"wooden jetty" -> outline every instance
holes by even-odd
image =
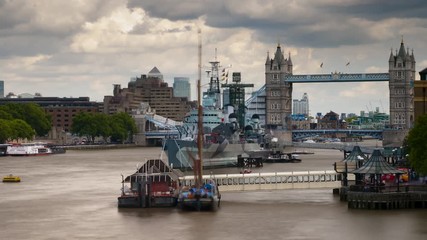
[[[353,209],[373,209],[378,210],[382,209],[386,210],[395,209],[411,209],[420,208],[424,209],[427,208],[427,185],[408,185],[399,187],[395,186],[381,187],[374,189],[367,189],[355,188],[355,186],[345,187],[341,187],[339,190],[340,200],[348,202],[348,208]]]

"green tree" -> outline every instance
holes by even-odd
[[[8,120],[0,119],[0,143],[4,143],[10,138],[12,134],[12,130],[10,125],[10,121]]]
[[[49,115],[45,113],[44,109],[42,108],[38,105],[33,103],[28,103],[30,104],[23,104],[22,108],[25,113],[24,116],[26,116],[22,119],[29,124],[35,131],[37,136],[45,136],[51,129],[51,120]]]
[[[35,131],[37,136],[44,136],[48,133],[51,128],[51,120],[49,115],[45,113],[45,111],[38,105],[34,103],[28,103],[22,104],[14,103],[10,103],[3,106],[0,110],[0,118],[5,115],[4,120],[8,116],[1,113],[1,109],[10,115],[14,119],[20,119],[28,123]]]
[[[94,134],[93,130],[94,126],[93,114],[91,114],[84,112],[82,112],[78,114],[73,118],[73,122],[71,128],[71,132],[81,137],[85,136],[89,138]]]
[[[427,146],[427,115],[423,115],[418,118],[414,126],[410,131],[408,136],[407,141],[409,148],[409,161],[411,166],[419,173],[423,175],[427,175],[427,150],[426,152]]]
[[[121,113],[117,113],[111,116],[111,125],[113,129],[111,137],[113,141],[118,141],[123,142],[129,139],[132,143],[132,137],[137,131],[137,129],[136,124],[134,120],[129,114],[122,112]]]
[[[103,137],[104,141],[111,137],[111,141],[119,142],[123,142],[129,139],[137,130],[135,122],[133,118],[129,115],[125,113],[118,113],[111,116],[101,113],[78,113],[73,119],[73,123],[71,127],[71,132],[81,137],[85,136],[93,142],[96,137]]]
[[[0,106],[0,119],[4,119],[9,120],[13,119],[12,115],[8,112],[8,108],[4,106]]]
[[[127,132],[125,128],[120,123],[115,121],[111,118],[110,121],[111,131],[112,129],[111,140],[113,142],[119,142],[123,143],[127,138]]]
[[[27,123],[23,120],[19,119],[15,119],[10,121],[11,132],[11,136],[9,139],[13,140],[24,139],[32,140],[35,134],[35,132],[33,128]]]
[[[104,139],[108,138],[111,134],[111,127],[109,123],[109,119],[108,115],[101,113],[85,113],[83,112],[76,115],[73,119],[73,123],[71,127],[71,132],[79,136],[86,136],[93,143],[96,137],[103,137]]]
[[[97,113],[93,115],[94,119],[95,123],[96,121],[95,129],[96,129],[95,133],[95,137],[101,137],[105,140],[104,141],[108,140],[106,139],[111,136],[112,130],[110,123],[110,118],[108,115],[101,113]],[[94,138],[91,140],[94,141]]]

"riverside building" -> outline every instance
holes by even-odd
[[[187,97],[175,97],[173,93],[173,88],[168,86],[168,83],[164,82],[163,76],[155,66],[147,75],[142,75],[130,81],[127,88],[121,88],[121,85],[117,84],[114,85],[113,94],[112,96],[104,96],[104,103],[103,112],[107,114],[113,114],[119,112],[124,112],[132,114],[132,111],[138,109],[141,103],[148,103],[158,116],[159,115],[177,121],[182,121],[184,118],[187,112],[189,112],[194,103],[187,100]]]

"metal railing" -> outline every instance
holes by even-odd
[[[299,171],[297,172],[287,172],[259,173],[235,174],[204,175],[203,178],[207,182],[209,178],[213,180],[218,184],[220,191],[245,191],[283,189],[321,188],[330,188],[339,187],[341,184],[341,174],[334,171]],[[185,185],[194,185],[194,176],[185,176],[180,178],[180,181]]]

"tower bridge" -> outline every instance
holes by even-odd
[[[337,83],[360,82],[370,82],[387,81],[389,84],[390,128],[382,130],[383,146],[398,147],[402,145],[404,138],[412,127],[414,123],[414,92],[415,66],[416,64],[414,54],[406,50],[402,39],[402,41],[399,48],[394,53],[392,49],[388,59],[388,65],[389,69],[388,73],[354,73],[350,74],[337,72],[328,74],[319,74],[293,75],[293,63],[290,55],[286,58],[279,43],[273,57],[268,53],[265,63],[265,84],[246,101],[247,113],[246,119],[255,113],[260,116],[260,120],[264,123],[267,129],[271,129],[279,137],[287,141],[291,141],[293,134],[291,118],[293,101],[292,96],[293,84],[298,83]]]

